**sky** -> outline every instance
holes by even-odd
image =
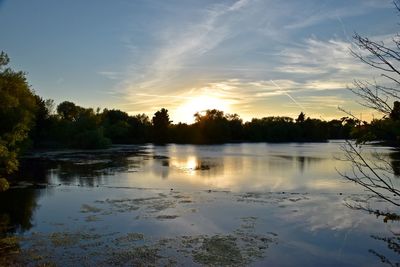
[[[380,115],[357,104],[358,99],[348,89],[355,79],[366,80],[379,79],[379,73],[354,58],[350,53],[350,48],[355,49],[352,37],[355,32],[372,39],[390,42],[390,37],[396,34],[400,20],[391,0],[211,0],[56,0],[0,0],[0,49],[8,54],[13,68],[25,71],[29,82],[36,93],[47,99],[54,99],[56,103],[68,100],[85,107],[119,109],[132,114],[145,113],[150,116],[161,108],[167,108],[174,122],[193,122],[193,113],[213,108],[220,109],[227,113],[237,113],[246,121],[254,117],[279,116],[296,117],[302,110],[308,116],[326,120],[346,116],[338,107],[343,108],[367,120]]]

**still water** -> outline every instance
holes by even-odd
[[[400,262],[399,236],[400,223],[383,220],[365,212],[348,208],[345,203],[366,203],[371,195],[343,178],[338,174],[351,171],[351,165],[343,159],[342,142],[335,141],[326,143],[236,144],[205,146],[186,145],[146,146],[120,146],[98,151],[45,151],[34,153],[22,161],[17,185],[0,196],[0,226],[6,227],[10,235],[17,237],[20,254],[9,258],[8,262],[28,265],[55,264],[62,266],[126,266],[137,265],[188,266],[192,265],[231,266],[394,266]],[[400,163],[399,154],[389,148],[368,146],[363,153],[367,156],[379,151],[397,175]],[[378,200],[372,200],[374,205],[385,205]],[[392,182],[399,183],[395,175]]]

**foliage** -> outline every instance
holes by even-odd
[[[16,170],[18,166],[17,154],[24,148],[24,141],[26,141],[30,129],[33,125],[36,111],[36,102],[35,97],[26,80],[24,72],[17,72],[7,67],[9,60],[8,56],[3,51],[0,54],[0,176],[7,176]]]
[[[153,129],[153,136],[154,142],[163,144],[167,142],[169,138],[168,131],[171,123],[167,109],[162,108],[161,110],[157,111],[154,115],[152,119]]]
[[[5,191],[9,189],[9,185],[8,181],[4,178],[0,178],[0,192]]]
[[[37,117],[37,124],[42,126],[34,129],[33,140],[35,146],[44,147],[53,146],[77,148],[101,148],[113,144],[130,144],[150,142],[161,144],[170,142],[181,143],[207,144],[233,142],[295,142],[323,141],[330,139],[340,139],[349,138],[351,133],[354,129],[355,121],[346,117],[339,120],[325,121],[309,118],[295,122],[291,117],[265,117],[244,123],[238,114],[226,114],[216,109],[194,114],[195,123],[189,125],[184,123],[172,124],[167,109],[162,109],[156,112],[150,122],[148,117],[143,114],[132,116],[122,111],[105,109],[101,112],[94,113],[93,109],[86,109],[69,102],[66,106],[64,101],[61,105],[63,112],[56,115],[41,115]],[[306,116],[302,112],[299,117]],[[41,112],[45,114],[51,114],[48,112]]]

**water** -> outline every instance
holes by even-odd
[[[17,240],[21,253],[6,260],[30,265],[52,263],[64,266],[86,265],[90,266],[127,265],[182,265],[324,266],[382,266],[384,258],[389,266],[399,262],[398,238],[393,233],[400,233],[399,222],[388,222],[362,211],[350,209],[344,204],[368,200],[369,194],[341,177],[338,172],[350,172],[351,166],[343,159],[342,142],[299,144],[233,144],[209,146],[179,145],[155,146],[122,146],[100,151],[57,151],[37,153],[23,160],[19,175],[20,184],[0,196],[0,221]],[[397,174],[399,163],[398,153],[386,147],[368,147],[365,156],[374,151],[380,152]],[[392,181],[399,183],[395,176]]]

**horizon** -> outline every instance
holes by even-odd
[[[338,107],[343,108],[368,121],[379,114],[356,103],[356,97],[348,89],[354,79],[366,80],[372,77],[379,78],[378,73],[359,61],[350,54],[350,49],[354,47],[351,34],[357,32],[373,39],[391,41],[388,37],[397,32],[397,15],[391,0],[318,1],[290,1],[283,3],[253,0],[196,2],[192,1],[144,1],[109,3],[105,1],[97,2],[54,2],[47,0],[38,2],[2,0],[0,4],[0,30],[3,34],[2,49],[10,56],[12,68],[27,72],[27,77],[36,93],[44,98],[54,99],[56,103],[70,101],[84,107],[119,109],[131,115],[146,113],[149,117],[162,107],[167,108],[174,123],[193,123],[195,113],[214,108],[229,113],[238,113],[244,121],[271,116],[285,116],[296,118],[301,111],[310,117],[329,120],[346,116]]]

